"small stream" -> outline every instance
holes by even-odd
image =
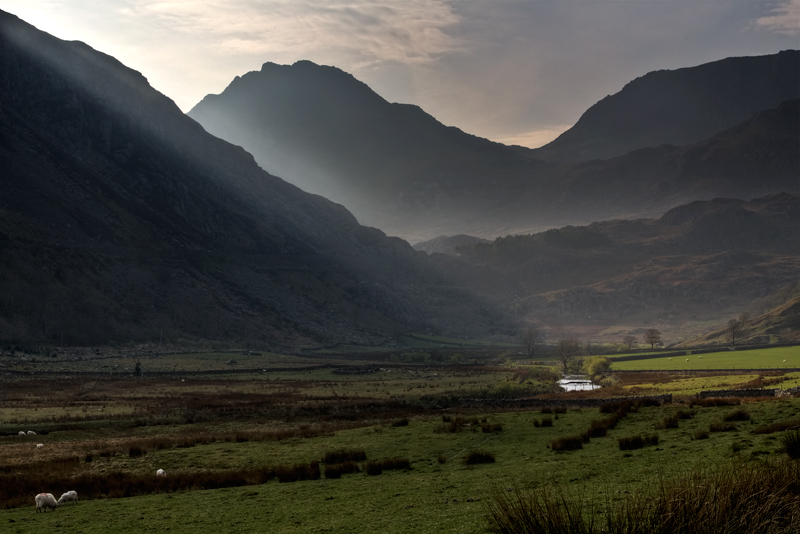
[[[600,386],[593,384],[589,379],[587,375],[566,375],[564,378],[558,381],[558,385],[566,392],[575,391],[587,391],[601,388]]]

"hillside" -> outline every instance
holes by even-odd
[[[500,145],[445,126],[415,106],[388,103],[367,86],[341,70],[303,61],[287,67],[266,63],[261,70],[238,77],[219,95],[208,95],[188,113],[208,131],[250,151],[261,166],[308,190],[346,205],[360,221],[414,242],[461,234],[487,238],[615,218],[654,217],[679,204],[719,197],[753,198],[767,194],[797,190],[800,120],[790,100],[800,96],[796,65],[797,52],[789,51],[769,56],[730,59],[690,69],[653,72],[590,110],[567,138],[579,131],[596,132],[629,152],[601,162],[545,161],[554,150],[575,151],[564,139],[551,148],[536,150]],[[681,94],[697,90],[697,102],[684,99],[662,106],[641,121],[619,120],[617,115],[639,117],[642,101],[661,102],[667,95],[655,81]],[[753,81],[750,74],[772,72]],[[686,113],[673,109],[683,101]],[[575,143],[594,143],[590,136]],[[631,133],[614,133],[630,126]],[[697,113],[698,105],[709,111]]]
[[[759,111],[776,107],[783,101],[798,98],[800,90],[800,50],[786,50],[774,55],[729,58],[689,68],[651,72],[630,82],[618,93],[606,97],[587,110],[574,126],[550,143],[535,151],[536,157],[547,160],[576,162],[615,157],[644,147],[657,147],[663,144],[684,145],[696,143],[743,122]]]
[[[0,338],[4,343],[33,344],[115,343],[142,340],[214,339],[291,350],[301,346],[335,342],[378,343],[398,330],[416,328],[450,331],[466,328],[486,331],[495,324],[492,308],[443,280],[436,269],[405,242],[363,226],[342,206],[305,192],[262,170],[245,150],[213,137],[180,111],[173,102],[150,87],[143,76],[81,42],[63,42],[4,12],[0,12],[0,166],[3,170],[0,194]]]
[[[754,299],[763,298],[796,281],[800,266],[800,196],[780,194],[747,201],[728,199],[689,203],[669,211],[659,219],[613,220],[580,227],[570,226],[537,234],[502,237],[490,243],[457,248],[458,258],[437,254],[432,256],[457,278],[498,302],[529,322],[540,324],[556,336],[570,331],[590,339],[619,341],[624,334],[640,334],[644,327],[658,326],[668,342],[681,341],[709,330],[748,309]]]

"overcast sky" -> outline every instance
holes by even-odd
[[[650,71],[691,66],[731,56],[772,54],[787,48],[800,48],[800,0],[359,0],[325,1],[301,0],[0,0],[0,8],[62,39],[83,41],[143,73],[154,87],[173,99],[186,112],[208,93],[220,93],[234,77],[259,68],[266,61],[287,65],[303,59],[340,68],[360,79],[389,101],[416,104],[445,124],[497,141],[537,147],[575,123],[584,110],[605,96],[619,91],[627,82]]]

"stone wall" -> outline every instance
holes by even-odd
[[[778,389],[762,389],[747,389],[725,390],[716,390],[702,391],[695,396],[702,398],[738,397],[772,397],[777,396]]]

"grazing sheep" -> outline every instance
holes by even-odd
[[[672,358],[669,358],[667,359],[671,361]]]
[[[30,436],[34,436],[37,434],[34,431],[30,430],[28,432],[27,430],[27,435]]]
[[[159,477],[165,477],[167,476],[166,472],[162,469],[158,469],[156,472],[156,476]]]
[[[698,356],[699,359],[702,359],[702,356]]]
[[[44,445],[41,443],[40,443],[36,445],[36,448],[39,449],[43,449]]]
[[[58,500],[58,504],[61,505],[67,502],[74,502],[76,505],[78,500],[77,491],[71,490],[62,495]]]
[[[19,431],[18,434],[20,436],[26,436],[27,434],[26,435],[25,431]]]
[[[40,493],[35,497],[36,509],[37,514],[40,511],[45,512],[47,508],[49,508],[54,511],[57,507],[58,503],[52,493]]]
[[[686,361],[689,362],[689,360],[687,357]]]

